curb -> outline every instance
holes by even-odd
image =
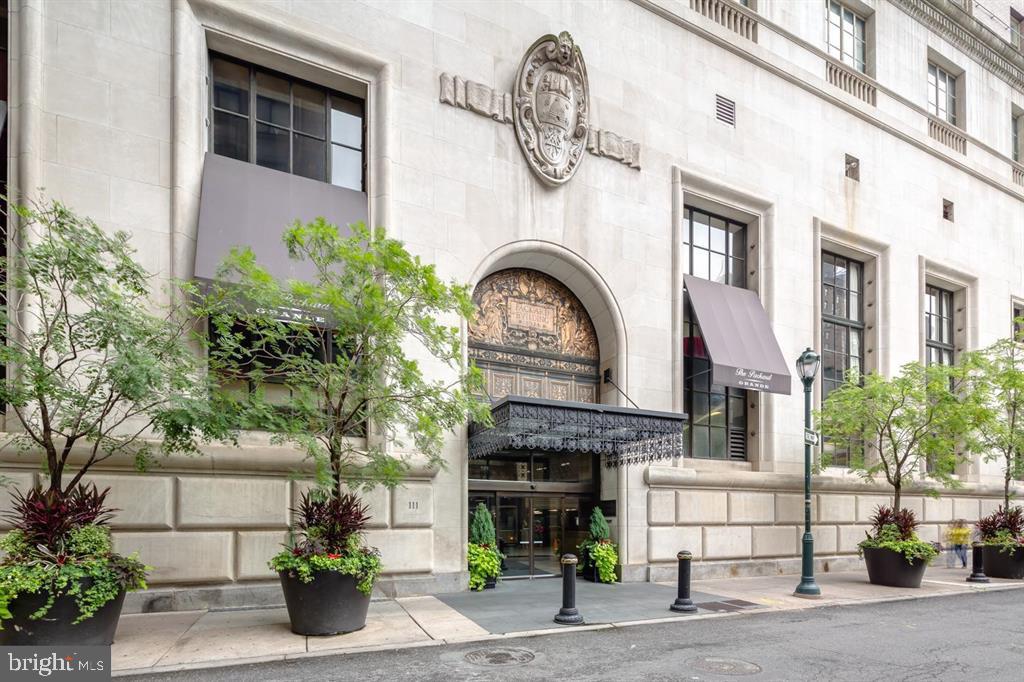
[[[328,649],[318,651],[200,662],[117,670],[112,671],[111,677],[143,676],[177,672],[212,669],[344,655],[413,649],[521,638],[529,638],[585,631],[609,630],[639,626],[720,618],[743,617],[752,615],[815,609],[914,601],[934,598],[951,597],[990,592],[1024,589],[1024,584],[990,583],[985,586],[977,585],[964,585],[968,588],[962,591],[826,602],[807,601],[798,605],[778,606],[732,612],[702,613],[680,616],[671,616],[641,620],[589,624],[485,635],[346,648]],[[951,584],[938,581],[932,581],[941,584]]]

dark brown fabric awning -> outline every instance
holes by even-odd
[[[774,393],[790,394],[792,383],[787,364],[772,330],[769,319],[755,292],[686,275],[684,281],[691,307],[697,319],[704,341],[704,346],[712,365],[712,380],[713,384]]]
[[[213,154],[207,153],[204,161],[194,275],[199,280],[214,280],[219,266],[233,247],[251,247],[258,263],[279,279],[310,279],[315,271],[311,264],[290,259],[282,240],[282,234],[296,219],[305,222],[321,216],[347,233],[346,225],[367,220],[367,194],[353,190]]]

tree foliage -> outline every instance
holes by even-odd
[[[850,468],[869,480],[881,474],[894,490],[894,508],[899,509],[902,488],[920,477],[924,463],[928,462],[928,477],[947,487],[960,485],[955,476],[957,464],[965,460],[964,448],[975,429],[983,421],[985,410],[977,395],[965,389],[966,368],[935,365],[925,367],[918,363],[908,363],[893,379],[873,374],[859,375],[852,372],[843,385],[830,393],[817,417],[822,433],[838,444],[848,444],[851,452]],[[828,453],[824,453],[822,464],[828,465]]]
[[[302,280],[276,278],[258,263],[251,248],[235,249],[222,266],[220,276],[228,284],[212,288],[201,304],[212,330],[208,351],[211,368],[225,386],[239,380],[251,389],[231,394],[248,424],[274,432],[275,442],[288,442],[301,448],[315,465],[318,484],[331,495],[338,495],[342,481],[354,486],[397,485],[409,467],[409,455],[399,454],[410,439],[414,451],[424,454],[431,466],[443,466],[440,453],[445,435],[468,418],[487,422],[490,409],[474,397],[482,385],[482,374],[475,367],[463,365],[460,324],[474,313],[467,286],[442,281],[432,265],[424,264],[381,229],[370,230],[361,224],[349,225],[350,234],[342,235],[337,227],[321,218],[305,224],[297,222],[282,235],[290,257],[313,274]],[[284,406],[275,405],[274,390],[289,396]],[[364,441],[352,437],[368,426],[370,437]],[[430,379],[420,359],[429,364]]]
[[[1010,487],[1013,480],[1024,477],[1024,344],[1020,339],[1004,338],[966,358],[972,371],[968,374],[969,390],[975,394],[985,410],[983,422],[973,434],[976,445],[986,461],[1001,460],[1004,483],[1004,506],[1008,508],[1010,504]]]
[[[22,427],[7,442],[23,452],[42,452],[50,490],[61,493],[64,471],[77,448],[82,454],[82,464],[62,489],[68,495],[92,466],[115,456],[130,455],[140,471],[150,463],[155,452],[198,454],[201,441],[229,439],[232,434],[223,410],[211,401],[202,366],[188,343],[192,323],[183,307],[174,304],[162,305],[153,299],[154,279],[136,260],[127,232],[106,233],[94,222],[56,202],[10,207],[15,250],[5,267],[11,297],[0,309],[0,324],[8,331],[0,343],[0,362],[10,368],[10,375],[0,386],[0,399]]]

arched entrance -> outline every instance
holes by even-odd
[[[485,372],[487,390],[491,400],[509,395],[593,403],[598,401],[600,351],[594,326],[583,304],[563,283],[540,271],[523,268],[510,268],[488,275],[475,289],[473,299],[479,310],[469,329],[469,357]]]
[[[597,403],[600,395],[600,350],[595,327],[584,305],[566,285],[546,273],[518,266],[497,271],[481,280],[472,295],[479,311],[469,330],[469,356],[485,373],[487,394],[492,401],[511,395],[559,401]],[[599,468],[596,456],[571,452],[515,451],[469,462],[469,513],[482,502],[493,514],[500,549],[506,556],[503,577],[538,577],[558,575],[560,553],[573,550],[585,537],[589,517],[599,490]]]

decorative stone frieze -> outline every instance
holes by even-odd
[[[512,124],[514,119],[514,108],[512,94],[498,91],[486,85],[444,72],[440,74],[440,102],[458,108],[473,112],[503,123]],[[585,147],[591,154],[617,161],[636,170],[641,170],[641,144],[611,131],[590,127],[586,130]]]
[[[594,155],[610,158],[636,169],[640,169],[640,144],[607,130],[599,130],[592,127],[589,132],[587,148]]]
[[[512,98],[510,94],[499,92],[488,86],[472,81],[468,81],[458,76],[453,76],[447,73],[442,73],[440,77],[440,102],[477,113],[505,123],[512,123],[513,119],[512,108]]]

